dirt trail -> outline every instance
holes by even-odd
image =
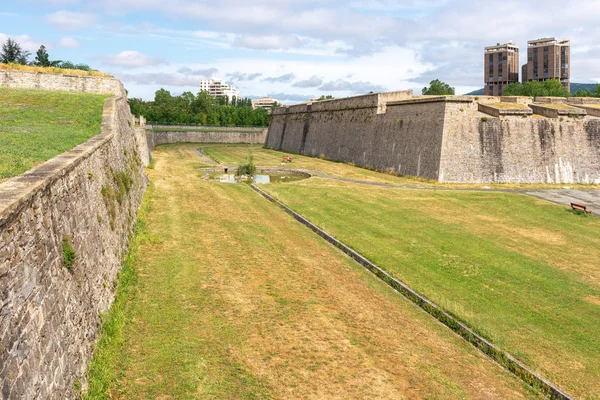
[[[245,185],[221,184],[202,180],[194,167],[197,157],[192,146],[157,148],[153,156],[158,160],[154,170],[148,171],[155,188],[147,226],[155,241],[140,248],[139,283],[140,292],[134,303],[132,323],[126,328],[127,346],[124,350],[123,377],[113,392],[118,398],[212,398],[343,399],[352,398],[393,399],[443,398],[514,399],[535,397],[522,383],[486,358],[416,307],[402,298]]]

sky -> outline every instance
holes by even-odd
[[[0,0],[0,42],[12,37],[33,54],[43,43],[49,50],[50,58],[83,63],[121,79],[130,96],[152,100],[156,91],[162,87],[177,95],[187,91],[197,93],[199,79],[221,78],[239,89],[243,97],[257,98],[268,94],[287,104],[293,104],[324,95],[342,97],[374,92],[412,89],[417,93],[433,79],[439,79],[456,88],[456,94],[462,94],[483,87],[483,52],[485,46],[512,41],[520,47],[521,64],[525,63],[527,40],[545,37],[570,38],[572,43],[571,82],[591,83],[600,81],[600,26],[598,19],[600,0],[553,0],[539,1],[505,0],[494,2],[475,0],[361,0],[276,0],[18,0]]]

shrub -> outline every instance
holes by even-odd
[[[251,176],[255,175],[256,171],[256,167],[253,161],[253,156],[251,153],[248,157],[248,162],[239,166],[236,173],[237,176],[248,175],[246,176]]]
[[[63,261],[64,265],[69,271],[73,271],[73,266],[77,257],[75,249],[73,248],[71,239],[69,236],[65,236],[62,241]]]

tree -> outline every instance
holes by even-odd
[[[47,51],[45,46],[43,45],[42,44],[36,53],[35,61],[34,59],[33,65],[37,66],[46,67],[55,67],[59,66],[62,62],[61,60],[50,61],[48,52]]]
[[[437,79],[430,81],[430,86],[422,88],[422,95],[454,95],[456,90],[448,85],[448,84]]]
[[[541,96],[564,97],[569,97],[570,94],[558,79],[550,79],[542,82],[536,81],[528,81],[523,84],[515,83],[508,85],[503,91],[503,96],[523,96],[536,97]]]
[[[19,64],[26,65],[28,62],[27,58],[29,57],[30,53],[22,48],[14,39],[8,38],[6,42],[2,46],[2,51],[0,54],[0,63],[15,63]]]

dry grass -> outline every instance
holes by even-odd
[[[194,168],[198,160],[193,145],[159,147],[153,154],[157,161],[154,169],[148,171],[154,184],[152,208],[146,219],[148,233],[155,241],[139,248],[139,294],[133,305],[133,322],[125,329],[124,366],[119,385],[112,390],[114,397],[126,399],[168,398],[303,399],[361,399],[444,398],[515,399],[535,396],[518,381],[412,304],[406,301],[245,185],[220,184],[201,180]]]
[[[487,106],[492,107],[497,109],[512,110],[528,110],[529,108],[523,104],[507,102],[497,102],[499,103],[484,104]]]
[[[573,110],[577,111],[581,110],[581,109],[567,105],[568,104],[554,103],[540,103],[535,105],[546,108],[561,110]]]
[[[95,70],[89,71],[56,68],[54,67],[41,67],[24,65],[16,64],[0,64],[0,70],[12,70],[29,72],[33,72],[55,74],[64,74],[86,76],[107,77],[111,77],[113,76]]]

